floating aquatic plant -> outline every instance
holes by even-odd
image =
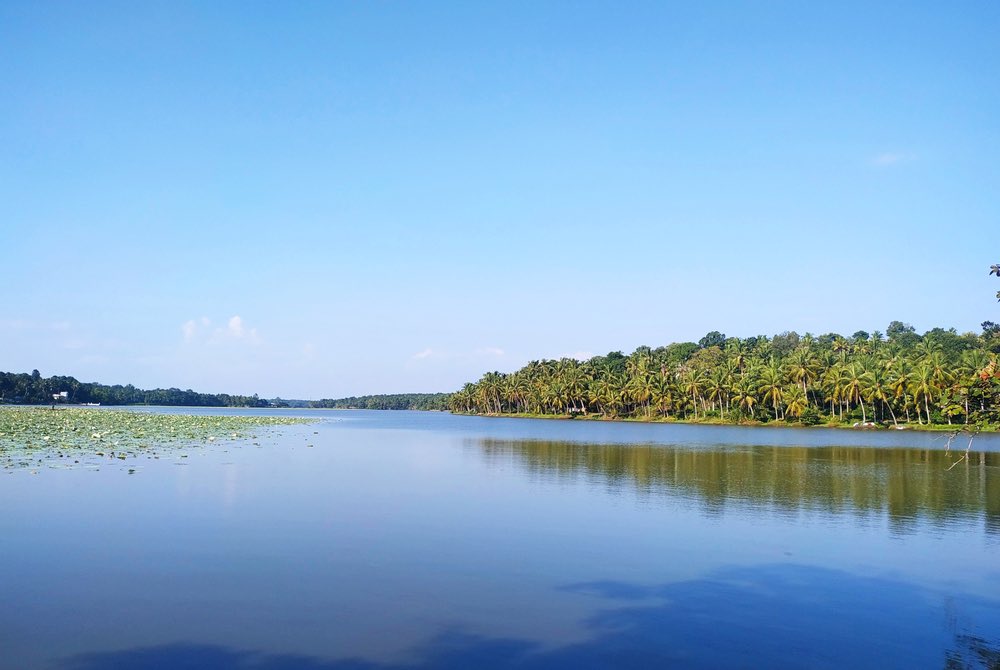
[[[255,431],[312,422],[308,419],[263,415],[233,415],[223,416],[168,414],[115,410],[74,408],[0,407],[0,464],[4,469],[56,464],[55,468],[92,463],[94,458],[123,460],[130,457],[144,455],[155,457],[172,448],[199,447],[257,437]]]

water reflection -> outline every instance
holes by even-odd
[[[588,446],[573,422],[474,421],[466,417],[390,417],[382,424],[350,427],[333,421],[290,431],[272,448],[193,452],[183,468],[165,460],[152,461],[133,478],[108,468],[5,477],[0,490],[3,565],[11,579],[0,579],[0,670],[83,670],[205,667],[219,670],[660,667],[996,667],[1000,638],[1000,536],[987,536],[998,529],[998,452],[978,453],[951,471],[944,453],[910,448],[745,446],[704,441],[620,444],[648,427],[603,425],[620,446]],[[708,433],[655,425],[661,435]],[[774,430],[789,441],[799,432]]]
[[[209,644],[185,643],[84,654],[64,660],[58,670],[147,670],[151,668],[212,668],[220,670],[422,670],[441,668],[641,668],[664,667],[874,668],[897,667],[995,668],[1000,655],[995,632],[1000,620],[995,601],[971,597],[962,602],[963,615],[978,622],[975,627],[942,626],[942,595],[902,581],[857,576],[840,571],[794,564],[775,564],[766,566],[728,568],[699,579],[652,586],[619,581],[570,584],[561,588],[591,596],[599,607],[586,623],[592,635],[585,641],[566,645],[546,646],[523,639],[495,637],[454,629],[439,630],[413,649],[407,661],[378,662],[350,656],[326,658],[235,649]]]
[[[717,512],[734,505],[752,506],[785,513],[816,509],[834,514],[852,513],[862,515],[885,512],[897,529],[904,529],[918,519],[944,525],[982,520],[988,533],[1000,533],[1000,452],[972,452],[967,460],[950,469],[959,456],[939,450],[843,447],[786,447],[766,446],[714,449],[673,448],[657,446],[593,445],[553,441],[484,439],[465,442],[480,451],[492,463],[515,462],[539,477],[599,479],[611,487],[628,486],[647,494],[682,495],[699,499],[709,511]]]

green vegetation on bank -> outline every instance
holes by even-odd
[[[270,407],[269,401],[260,398],[255,394],[251,396],[223,394],[208,394],[174,388],[145,390],[129,385],[108,385],[80,382],[71,376],[54,376],[44,379],[36,369],[29,374],[21,373],[0,372],[0,403],[35,405],[57,402],[73,404],[131,405],[185,406],[200,407]]]
[[[146,390],[129,385],[105,385],[97,383],[83,383],[70,376],[42,377],[36,369],[31,374],[0,372],[0,404],[46,405],[55,404],[95,404],[116,406],[141,405],[204,407],[243,407],[260,408],[273,407],[399,410],[448,410],[450,393],[416,393],[373,395],[321,400],[289,400],[278,398],[270,400],[259,398],[257,394],[251,396],[222,394],[209,394],[175,388]]]
[[[654,349],[644,346],[627,355],[617,351],[582,362],[571,359],[533,361],[513,374],[491,372],[451,396],[450,407],[455,412],[487,414],[598,416],[609,418],[685,420],[733,423],[778,421],[805,425],[871,423],[887,425],[915,424],[926,427],[941,425],[994,426],[1000,422],[1000,325],[987,321],[980,335],[936,328],[920,335],[910,326],[894,320],[885,333],[858,331],[848,338],[834,333],[817,336],[787,332],[772,337],[728,338],[714,330],[697,342],[677,343]]]
[[[154,457],[171,448],[200,447],[216,442],[254,438],[257,430],[310,422],[306,419],[262,415],[248,416],[210,416],[79,408],[0,407],[0,464],[7,468],[57,462],[66,464],[113,458],[123,460],[141,455]]]
[[[307,406],[313,408],[357,409],[384,410],[448,410],[450,394],[444,393],[408,393],[402,394],[371,395],[336,399],[325,399],[317,401],[308,401]]]

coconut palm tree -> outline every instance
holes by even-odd
[[[850,344],[844,337],[837,336],[832,343],[832,350],[839,358],[840,362],[846,362],[847,356],[851,349]]]
[[[561,359],[560,364],[560,370],[559,375],[568,396],[568,403],[576,410],[586,413],[586,407],[587,387],[590,379],[585,369],[576,361],[572,359]]]
[[[717,402],[722,419],[725,419],[726,405],[728,398],[732,380],[732,376],[726,368],[720,367],[715,369],[707,376],[706,389],[706,395],[708,400],[712,402],[713,408]]]
[[[762,372],[760,385],[758,389],[764,402],[771,402],[775,415],[775,420],[779,420],[779,407],[781,404],[784,393],[784,376],[780,366],[773,358],[771,364],[766,368]]]
[[[742,378],[736,382],[733,388],[733,397],[741,411],[746,415],[753,418],[754,414],[754,409],[757,403],[756,391],[751,380]]]
[[[785,392],[785,399],[787,413],[796,418],[800,418],[808,407],[808,400],[804,391],[797,385],[791,385]]]
[[[868,370],[863,376],[863,395],[869,399],[873,404],[876,400],[882,403],[883,407],[888,408],[893,421],[894,426],[898,426],[897,419],[892,407],[892,400],[894,393],[889,374],[883,367],[875,366]]]
[[[945,359],[943,354],[940,350],[936,350],[928,355],[925,360],[930,367],[932,372],[932,377],[937,387],[942,388],[948,385],[952,381],[953,375]]]
[[[977,349],[963,352],[958,372],[962,385],[968,387],[968,391],[965,395],[965,411],[966,423],[968,423],[970,415],[969,408],[969,399],[973,394],[980,402],[980,412],[985,412],[985,395],[983,391],[983,373],[990,364],[990,356],[984,351]]]
[[[919,404],[922,400],[924,407],[927,424],[931,423],[929,407],[930,401],[933,400],[937,390],[934,383],[934,375],[933,368],[925,362],[922,362],[916,366],[911,374],[909,384],[909,389],[914,398],[914,401],[917,408],[918,423],[922,423],[920,418],[919,409]]]
[[[863,422],[867,423],[867,419],[863,393],[864,383],[863,378],[867,371],[861,363],[857,362],[852,362],[843,367],[843,394],[849,406],[854,401],[859,402],[862,410],[862,416]]]
[[[609,413],[613,416],[617,416],[621,396],[623,383],[620,377],[611,373],[607,373],[597,378],[589,387],[589,391],[591,402],[596,403],[602,413]]]
[[[807,348],[802,347],[793,351],[789,358],[787,363],[789,376],[793,381],[801,385],[804,394],[808,397],[808,386],[815,381],[818,375],[819,366],[815,358]]]
[[[683,392],[690,398],[696,420],[698,417],[698,402],[701,397],[701,391],[704,380],[704,372],[691,368],[687,368],[681,371],[681,384]]]
[[[659,374],[654,376],[652,383],[652,394],[651,401],[656,406],[659,413],[663,415],[668,415],[674,404],[674,385],[672,380],[667,375]]]
[[[480,387],[479,392],[482,405],[487,408],[487,412],[499,414],[502,410],[501,400],[503,376],[498,372],[494,371],[485,374],[479,384]]]
[[[740,376],[743,375],[748,352],[748,347],[739,338],[732,338],[726,342],[726,352],[732,364],[738,369]]]
[[[638,373],[628,381],[627,391],[630,397],[638,404],[645,408],[645,413],[648,419],[650,413],[650,401],[654,392],[654,387],[651,374],[645,373]]]
[[[554,414],[562,414],[568,412],[569,408],[569,395],[565,386],[560,380],[553,380],[552,382],[542,387],[542,392],[544,404],[548,407],[550,412]]]
[[[879,422],[889,413],[895,425],[910,420],[914,411],[919,422],[952,421],[961,413],[967,421],[1000,422],[1000,368],[995,364],[996,328],[987,321],[982,336],[961,335],[937,329],[921,337],[903,324],[890,324],[891,339],[883,343],[880,333],[851,340],[834,334],[814,338],[807,335],[779,361],[776,355],[789,347],[787,338],[773,341],[765,337],[727,339],[724,354],[715,348],[641,347],[626,357],[617,351],[584,364],[572,359],[532,361],[516,373],[487,372],[477,383],[464,385],[448,402],[454,411],[474,413],[561,413],[594,410],[606,415],[652,415],[653,408],[659,416],[681,415],[697,419],[717,407],[724,420],[735,414],[754,418],[758,403],[765,402],[775,419],[798,415],[815,406],[842,420],[856,406],[866,422],[870,408]],[[0,391],[27,398],[27,390],[19,394],[16,379]]]

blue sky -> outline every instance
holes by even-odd
[[[359,393],[452,390],[489,369],[514,370],[533,358],[602,353],[697,339],[712,329],[739,336],[884,330],[890,320],[977,331],[983,319],[1000,320],[988,266],[1000,260],[1000,3],[976,3],[326,3],[94,3],[0,2],[0,259],[5,275],[0,314],[0,369],[73,375],[87,381],[300,397],[333,397]]]

